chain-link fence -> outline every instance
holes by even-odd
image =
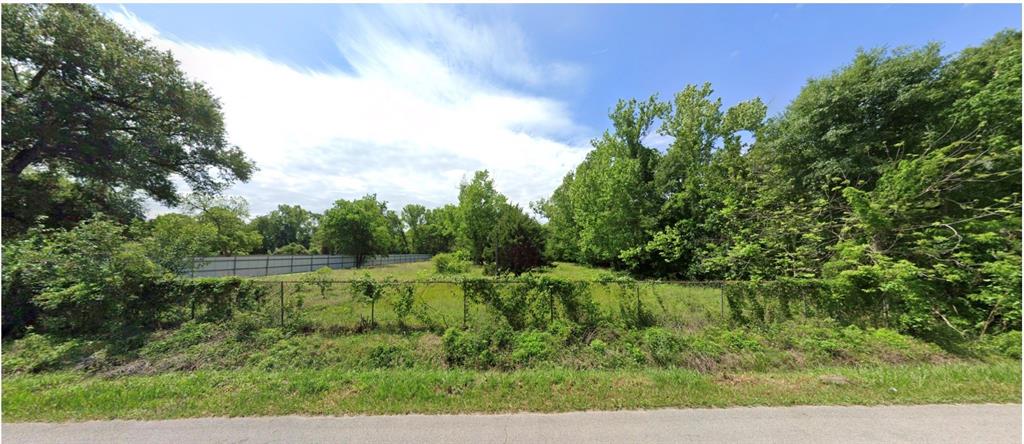
[[[480,325],[494,320],[494,315],[503,315],[507,318],[523,317],[517,321],[531,325],[580,316],[581,304],[591,304],[596,311],[587,315],[627,324],[656,325],[671,328],[696,328],[726,321],[728,307],[719,282],[629,282],[563,281],[575,286],[571,298],[545,287],[517,281],[488,280],[488,289],[469,289],[464,281],[371,281],[376,288],[367,288],[367,281],[351,280],[322,280],[318,282],[284,281],[257,281],[266,290],[267,312],[273,313],[275,323],[283,324],[299,321],[311,328],[324,331],[343,332],[363,331],[371,327],[381,329],[421,329],[442,330],[448,327]]]
[[[391,254],[393,255],[366,257],[360,265],[355,256],[347,255],[259,255],[235,256],[195,257],[192,269],[184,274],[190,277],[213,277],[234,276],[255,277],[314,271],[320,268],[343,269],[389,265],[429,260],[433,256],[428,254]]]

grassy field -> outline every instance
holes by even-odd
[[[103,419],[147,419],[216,416],[250,416],[295,414],[322,415],[538,411],[542,412],[673,407],[724,407],[728,406],[959,403],[1020,403],[1021,369],[1019,362],[995,365],[927,365],[890,367],[826,368],[790,372],[707,374],[686,370],[586,371],[543,369],[504,372],[383,370],[379,371],[305,370],[282,372],[240,371],[208,371],[103,379],[68,372],[5,378],[3,396],[4,421],[57,421]]]
[[[710,324],[722,323],[725,313],[725,302],[719,289],[708,286],[696,286],[665,283],[640,286],[638,295],[646,308],[656,316],[659,325],[682,329],[697,329]],[[318,288],[296,285],[308,272],[257,278],[269,286],[273,295],[283,290],[287,302],[302,298],[304,315],[317,329],[330,330],[351,329],[370,318],[371,305],[354,299],[350,286],[344,283],[335,284],[322,294]],[[351,281],[367,274],[375,279],[393,278],[399,281],[417,281],[417,297],[429,306],[431,313],[445,325],[461,325],[463,313],[462,293],[457,283],[427,282],[432,279],[455,280],[458,276],[441,276],[434,274],[431,262],[419,262],[360,269],[332,270],[329,278],[340,281]],[[595,283],[590,286],[594,300],[605,313],[614,316],[619,309],[620,298],[636,298],[635,292],[614,284],[605,285]],[[557,263],[537,274],[571,280],[593,281],[609,273],[604,270],[567,263]],[[388,295],[374,307],[374,318],[384,329],[398,324],[393,307],[394,295]],[[483,307],[470,303],[470,324],[486,321]],[[481,267],[474,267],[462,276],[483,277]],[[405,320],[405,325],[412,328],[423,328],[422,323],[411,318]]]

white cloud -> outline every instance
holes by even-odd
[[[162,49],[170,50],[188,74],[205,83],[222,102],[229,139],[243,149],[260,168],[249,183],[234,185],[227,193],[246,197],[254,214],[263,214],[281,203],[299,204],[320,212],[337,200],[375,192],[395,210],[408,202],[433,206],[456,201],[459,181],[478,169],[490,169],[499,190],[522,205],[551,193],[565,173],[583,159],[588,146],[564,141],[586,141],[587,129],[574,123],[564,103],[519,91],[523,88],[555,85],[573,80],[581,70],[565,63],[540,64],[530,59],[522,33],[510,24],[473,23],[446,8],[406,5],[347,15],[335,44],[352,67],[352,73],[302,70],[245,49],[207,47],[167,36],[124,9],[107,13],[113,20]]]

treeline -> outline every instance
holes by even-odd
[[[544,263],[544,227],[518,206],[507,203],[507,198],[496,190],[487,171],[477,171],[472,179],[461,184],[457,203],[432,209],[416,204],[408,204],[398,212],[388,209],[387,204],[371,194],[355,200],[341,199],[321,214],[311,212],[297,205],[280,205],[270,213],[249,219],[248,205],[243,198],[196,194],[188,196],[181,207],[185,212],[162,214],[146,222],[136,221],[134,232],[137,237],[150,237],[156,251],[172,252],[175,261],[182,257],[217,255],[276,254],[345,254],[355,256],[358,264],[371,256],[399,253],[419,253],[434,254],[459,250],[475,263],[493,266],[495,271],[521,272]]]
[[[809,81],[794,101],[778,116],[767,118],[765,105],[757,98],[725,108],[708,84],[688,86],[666,102],[658,99],[620,101],[610,114],[613,128],[593,141],[594,150],[538,208],[548,219],[547,253],[553,258],[621,268],[639,275],[678,279],[771,280],[785,278],[826,278],[836,298],[888,300],[901,329],[920,332],[947,327],[959,332],[1021,328],[1021,33],[1007,30],[952,57],[941,56],[938,44],[916,49],[860,51],[851,63],[826,76]],[[664,153],[644,143],[653,130],[673,140]]]

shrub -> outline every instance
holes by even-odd
[[[280,247],[273,251],[273,255],[306,255],[310,254],[307,248],[301,244],[293,242]]]
[[[596,353],[600,354],[604,354],[607,350],[607,344],[600,339],[593,339],[589,345],[590,349]]]
[[[101,218],[88,219],[70,230],[31,230],[24,239],[5,245],[3,261],[3,311],[12,310],[16,315],[5,318],[5,331],[22,331],[28,322],[39,322],[40,331],[56,331],[73,334],[82,334],[108,332],[129,327],[154,326],[162,313],[176,303],[157,285],[163,276],[163,270],[148,258],[142,245],[127,238],[125,227]]]
[[[518,276],[532,269],[545,265],[543,254],[545,246],[544,230],[540,223],[529,216],[516,205],[503,204],[499,206],[497,222],[492,237],[494,248],[494,268],[497,274],[503,274],[510,273]]]
[[[478,335],[474,333],[453,328],[448,328],[442,338],[442,346],[446,363],[450,366],[476,365],[481,363],[481,354],[487,349],[487,342]]]
[[[218,327],[211,323],[203,323],[190,321],[185,323],[165,337],[149,342],[140,351],[140,355],[149,356],[167,353],[172,351],[181,350],[205,342],[211,338]]]
[[[400,325],[404,326],[407,317],[414,313],[415,308],[415,287],[411,284],[394,285],[393,289],[395,294],[394,305],[396,316]]]
[[[661,328],[650,328],[644,331],[643,338],[643,347],[647,353],[656,364],[666,366],[673,363],[678,359],[681,348],[681,342],[670,332]]]
[[[80,357],[84,354],[84,342],[76,339],[65,341],[61,341],[49,336],[30,332],[20,339],[14,342],[11,348],[3,351],[3,371],[7,373],[28,372],[37,372],[61,367],[68,362]]]
[[[269,292],[269,287],[257,282],[237,277],[225,277],[221,278],[171,279],[163,282],[165,291],[175,293],[174,300],[190,304],[195,319],[199,321],[217,321],[230,319],[236,311],[253,310],[259,308]]]
[[[532,363],[548,359],[552,354],[557,345],[550,333],[535,331],[528,331],[520,334],[516,339],[514,348],[511,354],[512,361],[520,365],[528,365]]]
[[[372,348],[369,353],[367,359],[368,366],[375,368],[390,368],[411,367],[413,363],[413,358],[411,353],[407,348],[391,344],[381,344]]]
[[[783,279],[772,281],[757,281],[731,282],[725,285],[722,290],[727,300],[731,319],[740,325],[758,325],[762,326],[791,319],[798,314],[802,315],[829,314],[835,311],[829,309],[835,306],[829,304],[828,283],[822,280],[802,279]]]
[[[979,341],[976,347],[982,351],[1017,360],[1021,359],[1022,353],[1022,336],[1020,331],[1010,331],[1001,334],[986,336]]]
[[[319,289],[321,297],[326,297],[326,291],[332,287],[333,283],[330,268],[325,266],[318,269],[312,272],[304,274],[300,280],[301,285],[310,285]]]
[[[375,325],[375,303],[384,295],[386,288],[395,284],[392,280],[377,281],[368,273],[364,273],[363,277],[357,279],[351,283],[351,287],[353,294],[353,298],[358,301],[369,302],[371,306],[371,313],[370,326]]]
[[[453,275],[465,273],[469,270],[471,265],[469,261],[468,256],[465,252],[460,251],[449,253],[440,253],[432,257],[432,262],[436,273],[444,275]]]
[[[254,335],[265,326],[270,323],[257,313],[251,312],[242,312],[232,318],[230,322],[230,328],[234,331],[236,340],[246,341],[254,338]]]

